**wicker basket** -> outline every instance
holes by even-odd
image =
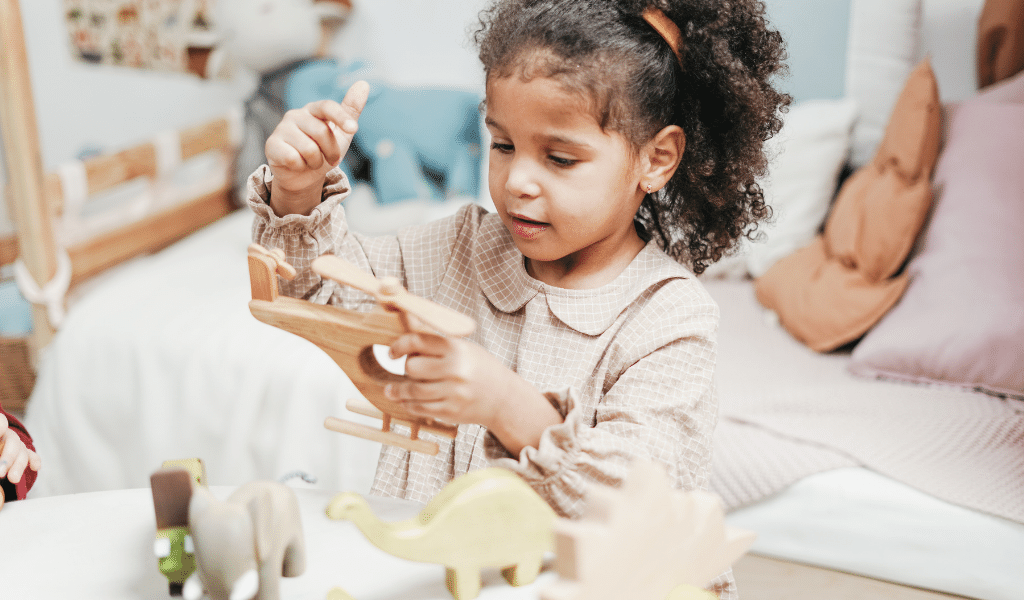
[[[29,362],[29,353],[27,338],[12,338],[0,337],[0,405],[9,410],[20,410],[24,408],[33,388],[35,380],[35,374]]]

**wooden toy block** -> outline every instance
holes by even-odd
[[[172,466],[157,471],[151,475],[151,488],[156,519],[156,532],[154,544],[154,553],[158,560],[158,567],[168,580],[170,595],[175,596],[181,595],[185,581],[195,571],[195,560],[193,544],[188,529],[188,509],[194,483],[193,475],[184,468]]]
[[[555,523],[556,567],[559,579],[542,591],[541,600],[684,600],[705,600],[716,596],[703,588],[728,568],[750,548],[756,534],[725,525],[722,505],[716,495],[701,491],[684,492],[673,489],[663,468],[647,461],[635,463],[622,489],[595,487],[588,492],[585,516],[579,521],[560,519]]]
[[[347,492],[336,495],[327,507],[327,515],[333,519],[345,519],[353,522],[371,543],[389,554],[412,561],[443,564],[446,568],[446,583],[455,600],[467,600],[477,597],[481,588],[481,568],[501,567],[503,576],[513,587],[534,582],[540,570],[545,553],[553,550],[552,526],[556,518],[555,513],[535,491],[514,473],[500,468],[489,468],[471,472],[453,480],[414,518],[398,522],[383,522],[374,515],[365,500],[357,493]]]
[[[207,486],[206,471],[205,465],[201,459],[197,458],[190,458],[186,459],[165,460],[161,465],[164,469],[177,467],[185,469],[191,476],[198,485]]]
[[[463,337],[475,331],[475,321],[455,311],[409,293],[395,280],[380,280],[337,257],[325,254],[312,262],[312,269],[321,276],[361,290],[375,297],[380,305],[372,312],[360,312],[318,304],[278,295],[276,275],[294,277],[294,269],[286,263],[280,250],[267,250],[254,243],[249,248],[249,263],[253,294],[249,309],[258,320],[293,333],[314,343],[334,360],[373,407],[372,415],[382,419],[382,428],[378,429],[332,417],[325,418],[325,427],[332,430],[428,454],[437,454],[438,444],[418,438],[421,430],[453,439],[458,431],[456,426],[412,415],[399,403],[388,400],[382,391],[388,383],[405,381],[404,377],[387,371],[377,361],[373,353],[373,345],[390,345],[407,332],[416,331]],[[409,426],[410,436],[400,435],[390,429],[393,423]],[[363,414],[370,414],[364,406],[357,403]]]

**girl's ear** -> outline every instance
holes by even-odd
[[[669,125],[658,132],[655,136],[644,148],[643,162],[644,170],[640,182],[641,189],[647,194],[661,189],[668,183],[680,163],[686,144],[686,138],[683,129],[676,125]]]

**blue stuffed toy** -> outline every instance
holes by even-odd
[[[300,61],[263,76],[255,94],[247,104],[245,145],[258,145],[258,151],[240,153],[254,155],[253,162],[262,155],[262,145],[286,111],[322,99],[342,100],[350,85],[360,79],[369,79],[372,91],[360,119],[359,129],[341,166],[352,181],[363,179],[369,181],[379,203],[386,204],[412,199],[445,199],[457,196],[477,197],[480,191],[481,135],[479,109],[481,98],[477,93],[445,89],[400,89],[360,76],[366,69],[362,63],[339,64],[336,60],[327,58]],[[236,165],[236,182],[241,183],[261,162]]]

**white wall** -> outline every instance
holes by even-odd
[[[256,80],[243,72],[230,81],[204,81],[188,75],[149,72],[79,63],[72,56],[63,20],[61,0],[21,0],[44,166],[48,171],[88,149],[113,150],[140,143],[162,129],[184,127],[223,114],[228,106],[247,98]],[[332,51],[345,58],[360,56],[374,63],[384,77],[397,85],[447,85],[468,89],[482,89],[482,75],[469,35],[486,0],[356,0],[352,18],[336,39]],[[780,84],[798,99],[842,97],[848,13],[851,0],[767,0],[769,17],[788,39],[791,75]],[[975,77],[974,56],[977,18],[984,0],[924,0],[921,53],[930,53],[945,101],[959,101],[972,94]],[[13,230],[5,211],[0,211],[0,236]]]
[[[117,67],[86,64],[74,59],[66,31],[61,0],[20,0],[44,170],[48,171],[90,149],[105,151],[118,150],[143,142],[161,130],[178,129],[218,117],[247,97],[255,83],[255,78],[243,72],[230,81],[207,81],[185,74],[151,72]],[[0,212],[0,237],[13,231],[7,210]]]
[[[977,78],[976,55],[978,19],[985,0],[925,0],[923,6],[920,57],[929,56],[940,88],[940,93],[944,102],[961,102],[976,93]]]

